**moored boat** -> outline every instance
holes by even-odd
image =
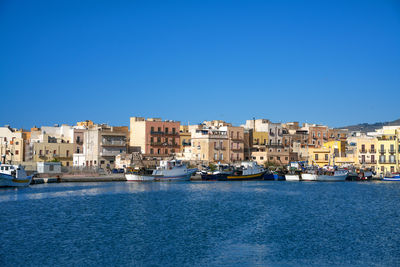
[[[131,169],[126,171],[125,177],[127,181],[141,181],[139,182],[148,181],[154,181],[154,176],[152,176],[153,170],[149,169],[141,168],[143,169]]]
[[[219,178],[218,180],[231,181],[236,181],[257,180],[263,180],[263,178],[266,172],[266,170],[254,162],[249,161],[247,162],[242,162],[240,166],[233,171],[233,173],[224,177]]]
[[[332,181],[330,182],[337,181],[345,181],[347,177],[348,173],[348,171],[344,170],[333,170],[335,171],[328,170],[317,176],[317,181]]]
[[[20,187],[27,186],[31,183],[32,179],[32,176],[27,176],[27,175],[23,167],[20,165],[1,164],[0,167],[0,187]]]
[[[393,174],[387,175],[385,177],[384,176],[382,180],[385,181],[400,181],[400,173],[391,173]]]
[[[145,170],[147,169],[133,170],[126,173],[125,176],[127,181],[183,181],[190,180],[192,174],[198,170],[196,169],[189,169],[179,160],[163,160],[165,161],[160,161],[160,165],[154,170]]]
[[[317,174],[311,173],[302,173],[301,178],[302,181],[316,181],[318,176]]]
[[[202,171],[200,174],[202,178],[202,180],[221,180],[226,179],[227,176],[233,174],[233,170],[231,166],[227,164],[217,164],[213,170],[210,170],[210,169]]]
[[[300,181],[300,175],[298,174],[286,174],[285,176],[285,180],[288,181]]]

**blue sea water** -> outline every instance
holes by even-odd
[[[0,266],[111,266],[115,265],[132,266],[348,266],[400,266],[400,182],[351,182],[333,183],[311,182],[200,182],[132,183],[116,182],[111,183],[68,183],[36,185],[20,189],[0,189]]]

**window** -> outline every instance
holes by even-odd
[[[168,154],[168,149],[165,149],[165,154]]]
[[[54,171],[54,165],[52,163],[49,167],[49,171]]]
[[[78,148],[77,147],[77,152],[75,152],[79,154],[80,153],[80,149]]]
[[[66,150],[66,156],[69,157],[69,150]]]
[[[325,160],[328,160],[328,154],[325,154]]]
[[[154,132],[154,127],[151,127],[151,132]]]
[[[15,150],[15,154],[18,155],[19,155],[19,150]]]
[[[285,160],[288,160],[288,157],[285,157]]]
[[[156,131],[161,132],[161,127],[156,128],[159,129]]]
[[[157,152],[157,154],[161,154],[161,149],[158,149]]]
[[[264,158],[265,157],[260,157],[260,160],[263,160]]]
[[[270,157],[270,160],[273,160],[273,157]]]
[[[50,153],[48,152],[50,151],[46,150],[46,155]]]
[[[14,144],[19,145],[19,142],[18,141]]]
[[[176,133],[176,129],[174,128],[172,128],[172,133],[175,134]]]
[[[56,155],[57,153],[56,149],[55,151],[54,149],[53,154]]]
[[[175,149],[171,149],[171,153],[175,153]]]
[[[150,150],[150,154],[154,154],[154,151],[152,147]]]
[[[102,160],[101,159],[100,164],[105,164],[105,162],[106,161]]]
[[[315,154],[315,160],[318,160],[318,154]]]
[[[280,156],[277,156],[277,160],[280,161]]]
[[[217,160],[218,158],[217,153],[214,153],[214,160]]]
[[[152,136],[150,139],[151,144],[152,143],[154,143],[154,138]]]
[[[66,166],[69,166],[69,162],[66,162]]]
[[[165,129],[165,133],[168,134],[169,130],[167,126]]]

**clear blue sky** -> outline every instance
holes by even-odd
[[[362,122],[388,121],[400,118],[400,1],[350,1],[266,1],[187,1],[71,1],[25,1],[1,0],[0,5],[0,79],[1,103],[0,125],[9,124],[15,127],[26,127],[74,122],[87,119],[118,125],[128,125],[130,116],[160,117],[194,123],[204,120],[221,119],[238,124],[252,118],[267,118],[273,121],[293,121],[323,123],[332,126],[340,126]]]

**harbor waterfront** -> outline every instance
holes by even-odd
[[[400,240],[400,228],[396,226],[400,217],[400,183],[394,182],[298,183],[258,181],[234,182],[191,182],[146,183],[128,182],[68,183],[41,184],[23,188],[0,188],[0,266],[51,266],[92,265],[215,266],[219,265],[240,266],[246,265],[273,266],[369,265],[394,266],[400,262],[399,244]]]

